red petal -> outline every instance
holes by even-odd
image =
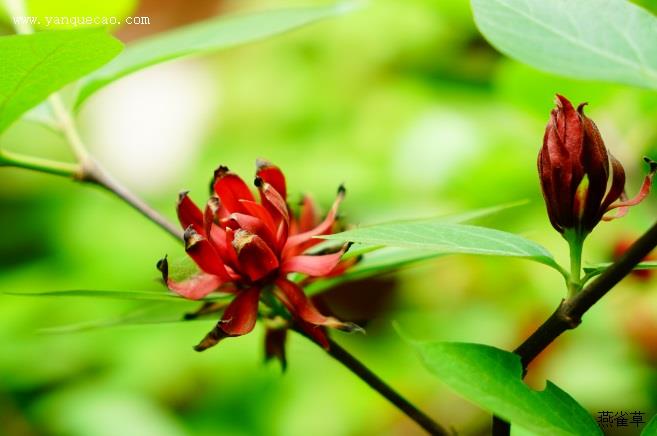
[[[276,238],[270,230],[259,218],[249,215],[238,213],[233,213],[225,220],[225,224],[234,230],[241,229],[245,230],[250,233],[260,236],[270,247],[276,247]]]
[[[216,275],[201,273],[181,282],[177,282],[170,278],[167,279],[166,283],[168,288],[172,291],[185,298],[195,300],[203,298],[218,289],[223,283],[221,279]]]
[[[244,200],[255,201],[254,197],[246,183],[236,174],[229,171],[227,167],[220,166],[215,172],[214,190],[221,200],[222,205],[226,208],[229,213],[238,212],[246,212],[239,200]]]
[[[313,229],[305,232],[290,236],[287,240],[282,253],[282,257],[285,258],[297,255],[303,252],[312,246],[322,242],[318,239],[312,239],[316,236],[327,234],[331,231],[337,215],[338,208],[344,197],[345,193],[344,187],[341,186],[338,191],[338,194],[329,212],[322,223],[321,223]]]
[[[287,199],[286,182],[283,172],[278,167],[263,159],[256,159],[256,165],[257,171],[256,176],[273,186],[276,191],[281,195],[283,199]]]
[[[324,255],[304,255],[294,256],[283,261],[281,268],[281,273],[286,274],[292,272],[302,273],[307,275],[317,277],[329,275],[339,263],[342,256],[345,252],[348,246],[346,244],[341,250],[335,253]]]
[[[657,163],[646,158],[646,162],[650,164],[650,171],[646,176],[639,192],[633,199],[626,199],[625,195],[621,193],[621,202],[613,204],[604,211],[612,210],[617,208],[619,209],[615,216],[611,216],[603,217],[603,220],[608,221],[619,218],[627,214],[629,207],[636,205],[643,201],[649,193],[651,188],[652,180],[657,169]]]
[[[285,370],[287,365],[285,349],[285,345],[287,334],[287,328],[279,328],[275,329],[267,327],[265,337],[265,360],[268,361],[274,358],[276,358],[281,364],[283,371]]]
[[[206,238],[201,235],[190,225],[184,232],[185,247],[186,251],[199,267],[204,272],[218,276],[223,282],[227,282],[231,280],[227,272],[224,264],[221,258],[213,246]]]
[[[262,205],[268,210],[275,222],[279,222],[281,219],[289,223],[289,213],[286,201],[278,191],[271,185],[257,176],[255,183],[260,193]]]
[[[195,351],[202,351],[215,345],[221,340],[227,337],[241,336],[248,333],[253,330],[257,319],[260,288],[254,287],[239,292],[235,298],[228,306],[224,312],[222,318],[212,331],[195,347]]]
[[[237,255],[240,271],[246,274],[252,281],[256,281],[266,276],[279,266],[278,259],[270,247],[258,236],[241,229],[235,232],[232,245]]]
[[[229,305],[226,309],[218,326],[229,336],[238,336],[246,334],[253,330],[257,319],[259,298],[261,289],[257,287],[253,287],[239,292],[236,297]]]
[[[329,350],[330,346],[326,332],[324,327],[315,325],[305,322],[301,320],[297,320],[297,325],[313,340],[322,346],[325,350]]]
[[[178,283],[169,277],[169,265],[166,257],[157,262],[157,268],[162,273],[162,277],[168,288],[172,291],[188,299],[197,300],[202,298],[216,290],[224,283],[218,276],[210,274],[202,273],[193,276],[188,279]]]
[[[274,292],[289,310],[293,316],[300,318],[301,320],[316,326],[325,326],[347,331],[362,330],[354,324],[350,323],[344,323],[332,317],[326,317],[319,312],[297,284],[288,280],[283,278],[278,278],[275,283],[277,287]]]
[[[317,224],[318,218],[318,214],[316,205],[312,198],[306,195],[305,194],[302,201],[298,230],[300,232],[305,232],[310,230],[314,228]]]
[[[179,220],[184,230],[192,224],[198,231],[202,231],[204,219],[201,210],[196,205],[188,196],[188,191],[184,191],[179,194],[177,205],[177,215]]]
[[[270,230],[274,235],[277,228],[271,215],[262,205],[253,201],[241,200],[240,201],[249,214],[254,216],[260,219]]]

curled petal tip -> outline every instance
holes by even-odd
[[[355,332],[357,333],[366,334],[366,333],[365,329],[354,323],[350,322],[344,322],[336,329],[343,331],[351,333]]]
[[[649,166],[650,171],[651,173],[657,171],[657,162],[646,156],[644,156],[643,159]]]
[[[184,191],[180,191],[178,195],[178,203],[182,202],[185,197],[187,197],[190,191],[188,190],[182,190]]]
[[[223,165],[220,165],[214,172],[214,178],[217,179],[222,177],[228,173],[230,171],[228,167]]]
[[[156,267],[161,273],[162,274],[162,278],[166,284],[168,277],[168,262],[166,254],[165,257],[157,261]]]
[[[223,330],[217,325],[194,347],[194,351],[201,352],[205,350],[214,346],[227,336]]]
[[[256,161],[256,169],[258,170],[269,167],[273,166],[271,162],[263,158],[257,158]]]
[[[199,234],[197,232],[191,224],[185,230],[183,236],[184,241],[185,245],[185,249],[188,250],[191,248],[204,238]]]
[[[577,112],[583,115],[584,107],[588,105],[588,102],[583,102],[579,104],[577,108]]]
[[[218,210],[219,210],[221,206],[221,202],[218,196],[214,195],[212,195],[208,200],[207,204],[213,214],[216,214]]]

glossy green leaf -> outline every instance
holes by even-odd
[[[562,435],[601,435],[602,433],[595,421],[584,408],[565,392],[549,381],[543,391],[532,390],[521,380],[522,368],[519,356],[490,346],[479,344],[446,342],[430,343],[410,342],[419,352],[426,366],[445,384],[468,400],[518,426],[537,435],[555,436]]]
[[[657,415],[655,415],[647,424],[644,428],[641,433],[641,436],[657,436]]]
[[[391,247],[387,247],[370,252],[364,255],[361,261],[341,275],[336,277],[317,281],[306,286],[304,290],[307,295],[316,295],[342,283],[358,280],[363,280],[372,277],[391,272],[410,265],[442,256],[442,253],[422,251]]]
[[[44,328],[39,330],[40,333],[53,334],[64,334],[103,329],[115,327],[141,326],[162,324],[179,323],[185,323],[210,319],[216,319],[221,315],[213,314],[199,317],[192,320],[184,319],[185,313],[191,312],[198,308],[200,303],[187,300],[188,307],[182,305],[178,302],[173,303],[169,302],[156,302],[150,301],[143,306],[131,310],[123,314],[113,317]]]
[[[24,113],[39,104],[55,91],[104,65],[118,54],[122,49],[122,44],[103,29],[82,29],[78,30],[44,32],[27,35],[17,35],[0,37],[0,108],[0,133]]]
[[[96,298],[104,298],[126,300],[138,300],[163,301],[187,303],[191,301],[165,290],[161,292],[151,291],[126,291],[104,290],[56,290],[54,291],[26,292],[20,292],[0,291],[1,294],[25,297],[73,297]],[[229,297],[223,295],[213,295],[198,301],[215,301],[224,299]]]
[[[437,221],[420,221],[383,224],[379,225],[363,227],[332,235],[323,236],[323,238],[375,245],[381,245],[432,251],[444,254],[472,254],[515,257],[530,259],[550,266],[560,270],[552,255],[541,245],[514,234],[493,229],[469,225],[448,223]]]
[[[214,51],[252,42],[289,31],[314,22],[341,14],[350,9],[346,4],[284,9],[225,17],[221,17],[198,23],[143,39],[127,47],[125,51],[113,61],[101,69],[88,76],[82,83],[76,103],[76,108],[92,94],[101,88],[135,71],[160,63],[191,55]]]
[[[657,18],[644,9],[626,0],[550,0],[471,0],[476,23],[483,34],[495,47],[505,54],[519,61],[545,71],[578,78],[610,81],[657,89]]]
[[[309,295],[314,295],[325,291],[344,282],[365,279],[396,270],[423,261],[440,257],[444,253],[423,251],[378,245],[354,244],[342,259],[346,259],[358,256],[362,257],[361,261],[341,275],[333,278],[316,281],[305,287],[305,292]],[[474,221],[500,213],[512,208],[527,204],[527,201],[523,200],[466,212],[441,216],[436,218],[412,221],[402,221],[406,223],[438,222],[451,223],[462,223]],[[324,244],[318,244],[318,248]]]

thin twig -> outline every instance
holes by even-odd
[[[580,292],[570,298],[563,300],[551,316],[518,347],[514,351],[521,359],[524,373],[532,361],[558,337],[567,330],[576,328],[581,322],[582,316],[608,292],[633,270],[657,245],[657,222],[650,228],[625,252],[623,256],[611,265]],[[502,425],[501,419],[496,417],[493,424],[494,436],[510,435],[510,425]]]
[[[329,348],[327,353],[346,367],[367,384],[393,404],[396,407],[430,434],[444,436],[452,434],[447,430],[424,413],[397,392],[352,355],[329,337]],[[317,345],[323,348],[324,347],[304,332],[299,330],[294,330],[310,340]]]

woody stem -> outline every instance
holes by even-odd
[[[581,322],[582,316],[635,268],[657,245],[657,222],[642,235],[625,253],[622,257],[612,264],[578,293],[562,301],[551,316],[519,346],[513,352],[520,356],[522,365],[525,373],[529,364],[560,335],[568,330],[576,328]],[[510,426],[497,417],[494,422],[494,435],[498,436],[509,435]]]
[[[402,396],[357,359],[333,340],[328,337],[329,345],[328,354],[347,368],[376,391],[384,397],[396,407],[414,421],[427,432],[432,435],[446,436],[451,434],[450,432],[432,419]],[[317,345],[323,348],[321,344],[301,330],[297,329],[294,330],[307,338]]]

